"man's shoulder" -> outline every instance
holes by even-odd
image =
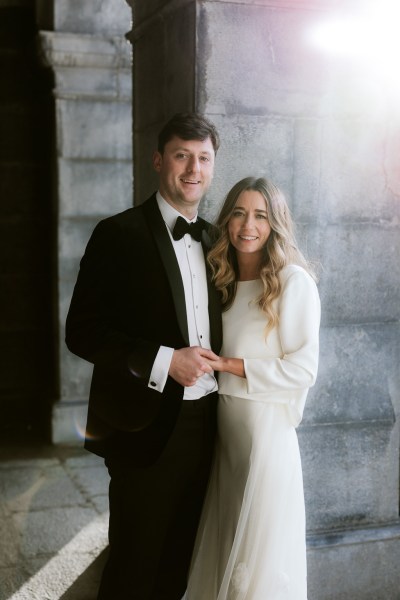
[[[100,222],[103,226],[117,226],[122,228],[132,226],[139,226],[143,224],[144,212],[144,208],[147,203],[151,203],[155,198],[155,194],[149,198],[143,203],[132,207],[120,212],[107,217]]]

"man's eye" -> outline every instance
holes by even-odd
[[[179,159],[183,159],[186,158],[186,155],[183,153],[179,153],[175,156]]]
[[[209,162],[210,159],[206,156],[202,156],[201,158],[200,156],[200,160],[204,162]]]

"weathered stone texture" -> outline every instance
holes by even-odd
[[[123,35],[129,27],[130,17],[129,7],[124,1],[94,0],[86,0],[83,2],[80,0],[54,0],[54,30],[81,33],[99,33],[107,35],[118,34]]]
[[[55,442],[65,442],[81,438],[84,430],[86,406],[92,367],[69,353],[65,346],[65,320],[79,267],[79,262],[92,231],[100,219],[132,206],[132,114],[131,47],[124,35],[129,26],[129,8],[127,3],[93,0],[84,3],[56,0],[54,4],[52,31],[40,31],[39,44],[43,62],[54,72],[55,131],[57,218],[57,268],[58,278],[57,299],[58,338],[60,401],[53,409],[52,435]],[[49,15],[42,4],[40,22],[49,23]]]

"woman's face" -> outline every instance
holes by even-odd
[[[241,193],[238,198],[235,207],[228,223],[228,232],[230,241],[238,253],[249,254],[253,254],[259,258],[271,232],[271,228],[267,216],[267,211],[265,199],[260,192],[252,190],[246,190]]]

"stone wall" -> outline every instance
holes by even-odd
[[[398,163],[400,140],[400,118],[397,102],[390,99],[382,82],[371,79],[371,69],[364,72],[357,63],[345,58],[335,59],[314,47],[305,36],[315,23],[333,13],[333,2],[260,0],[178,1],[150,0],[146,3],[131,1],[133,16],[134,80],[142,84],[135,89],[135,200],[142,201],[155,186],[149,160],[158,127],[173,112],[186,109],[202,111],[217,124],[222,138],[213,186],[200,211],[213,220],[228,188],[240,178],[251,174],[268,176],[286,192],[298,229],[298,237],[308,256],[321,264],[319,289],[322,303],[321,360],[318,382],[311,392],[299,436],[303,458],[308,527],[310,600],[399,600],[400,578],[396,565],[400,558],[399,485],[400,340],[399,336],[400,226],[400,174]]]
[[[52,438],[55,443],[70,442],[82,436],[84,430],[91,371],[92,366],[69,353],[64,342],[64,328],[66,316],[81,257],[94,226],[100,219],[133,205],[132,186],[131,47],[124,35],[129,28],[130,16],[128,6],[123,2],[92,0],[86,2],[55,0],[49,11],[49,3],[38,2],[39,34],[39,46],[43,61],[54,74],[55,86],[53,91],[55,104],[55,195],[57,206],[57,307],[60,399],[53,407]]]

